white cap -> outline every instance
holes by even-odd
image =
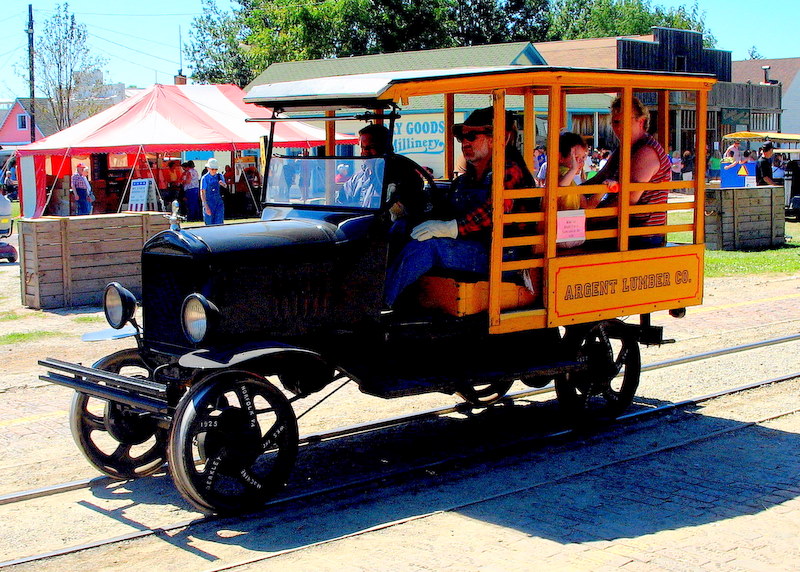
[[[209,159],[206,165],[206,168],[210,170],[211,169],[219,169],[219,164],[217,159],[216,158],[213,158]]]

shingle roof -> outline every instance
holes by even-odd
[[[54,134],[59,130],[52,115],[49,110],[49,100],[46,98],[35,98],[36,126],[44,137]],[[17,100],[26,112],[29,112],[31,104],[31,98],[18,98]]]
[[[507,65],[541,65],[547,63],[530,42],[514,42],[509,43],[392,53],[329,59],[274,63],[245,87],[246,92],[255,85],[277,82],[299,80],[320,77],[400,70],[414,70],[456,68],[464,67],[465,63],[477,67]]]
[[[770,65],[769,78],[774,80],[778,80],[783,85],[785,93],[797,76],[800,71],[800,58],[783,58],[781,59],[758,59],[738,61],[732,61],[732,81],[738,83],[743,83],[750,82],[756,84],[763,82],[765,78],[762,66]]]

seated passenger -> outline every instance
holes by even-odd
[[[631,182],[647,182],[658,183],[671,181],[671,162],[663,148],[647,131],[649,110],[634,96],[632,108]],[[612,153],[605,166],[585,184],[608,184],[611,189],[618,183],[620,176],[619,148]],[[630,205],[656,204],[666,204],[668,196],[668,189],[636,191],[630,193]],[[631,214],[630,225],[634,227],[666,225],[667,219],[666,212]],[[663,234],[630,237],[630,248],[648,248],[658,246],[663,246],[665,238]],[[617,97],[611,104],[611,113],[612,129],[619,140],[621,140],[623,122],[621,97]],[[617,204],[617,194],[608,194],[599,206],[612,206]]]
[[[385,126],[378,124],[371,124],[359,130],[359,142],[362,157],[384,158],[384,161],[363,161],[361,170],[344,183],[337,201],[343,204],[368,208],[379,208],[384,184],[388,189],[388,203],[402,202],[404,213],[423,213],[427,203],[423,190],[423,180],[415,171],[412,162],[393,151],[390,132]]]
[[[492,217],[491,208],[492,154],[493,142],[492,131],[494,110],[490,107],[473,111],[463,124],[453,125],[453,136],[461,143],[462,153],[467,163],[466,172],[454,180],[444,202],[433,213],[440,219],[426,221],[414,227],[410,235],[411,239],[394,259],[388,268],[384,295],[387,306],[392,307],[400,294],[430,270],[436,268],[484,274],[488,272]],[[507,166],[504,179],[508,188],[532,187],[533,179],[518,151],[513,145],[513,118],[507,117],[506,151]]]
[[[583,172],[587,155],[588,147],[584,139],[578,134],[571,132],[563,132],[559,138],[559,187],[577,186],[576,176]],[[577,194],[558,196],[558,210],[563,211],[590,208],[597,206],[604,195],[600,194],[589,196]],[[579,240],[559,242],[558,247],[563,248],[574,248],[583,244],[584,240]]]

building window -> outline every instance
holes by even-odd
[[[25,114],[18,114],[17,117],[17,128],[20,130],[24,130],[28,128],[28,116]]]
[[[762,131],[773,132],[777,131],[778,119],[778,114],[774,113],[763,113],[753,112],[751,118],[752,131]]]
[[[673,71],[680,72],[686,72],[686,56],[676,56],[675,61],[675,70]]]

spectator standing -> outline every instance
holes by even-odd
[[[219,172],[219,164],[216,158],[212,158],[207,161],[206,167],[208,171],[200,180],[200,196],[203,212],[203,220],[206,225],[218,225],[224,223],[224,205],[221,194],[221,187],[227,187],[227,183]]]
[[[185,195],[187,214],[187,220],[192,222],[202,220],[203,216],[200,199],[200,179],[195,167],[195,162],[191,160],[185,162],[181,165],[184,170],[182,180]]]
[[[758,186],[767,185],[776,185],[773,179],[772,166],[773,145],[769,140],[761,146],[761,157],[758,159],[756,167],[756,183]]]
[[[685,150],[683,154],[682,159],[681,179],[685,181],[689,181],[693,180],[693,178],[695,167],[695,160],[694,156],[691,151]]]
[[[92,213],[92,199],[90,182],[85,174],[85,165],[79,163],[76,167],[76,172],[71,179],[71,185],[73,194],[76,200],[76,215],[87,215]]]

